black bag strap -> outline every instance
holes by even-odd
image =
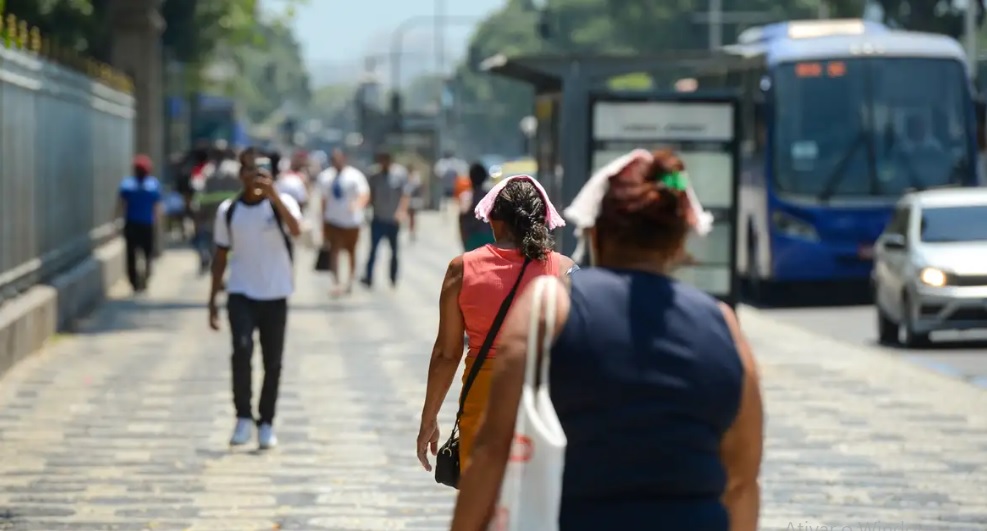
[[[283,221],[277,208],[271,203],[274,218],[283,237],[289,255],[290,261],[294,259],[293,245],[290,237],[284,229]],[[225,218],[229,242],[229,246],[232,250],[232,233],[231,226],[233,215],[235,208],[242,200],[242,194],[238,194],[232,201],[225,214]]]
[[[463,413],[467,396],[470,389],[491,349],[505,318],[516,295],[527,268],[532,259],[526,257],[520,272],[513,286],[505,298],[494,319],[486,337],[478,352],[474,362],[463,386],[459,402],[459,409],[457,413],[455,425],[451,436],[454,436],[458,429],[459,421]]]
[[[232,220],[235,208],[240,203],[242,196],[241,194],[237,194],[232,200],[231,204],[230,204],[225,213],[225,219],[227,230],[228,239],[229,247],[232,248],[232,232],[231,228]]]
[[[277,208],[272,203],[271,205],[272,211],[276,222],[284,240],[289,257],[289,258],[293,263],[294,257],[294,248],[293,243],[285,228],[280,214]]]

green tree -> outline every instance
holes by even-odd
[[[178,61],[202,67],[221,44],[236,46],[257,41],[261,34],[258,30],[259,0],[165,0],[160,8],[166,27],[162,37],[165,48]],[[112,9],[114,3],[129,0],[6,0],[6,11],[38,28],[58,46],[68,48],[105,62],[109,62],[112,40]],[[275,20],[272,24],[281,25],[293,16],[295,8],[309,0],[290,0],[282,20]]]
[[[238,75],[229,83],[228,92],[232,97],[242,104],[250,120],[256,122],[262,121],[287,103],[300,110],[308,107],[312,97],[308,74],[304,66],[299,45],[290,29],[280,24],[255,23],[255,31],[260,39],[244,43],[231,49],[233,63],[237,65]]]
[[[605,0],[612,22],[620,29],[616,37],[637,51],[674,50],[703,50],[709,47],[708,26],[702,16],[708,12],[708,0],[678,0],[663,2],[653,2],[649,0]],[[763,22],[724,23],[723,42],[730,43],[747,27],[774,21],[811,18],[818,17],[819,0],[723,0],[723,9],[725,13],[735,12],[758,13],[763,15]],[[860,16],[863,12],[863,0],[828,0],[831,16]]]
[[[325,120],[352,103],[355,96],[355,87],[347,84],[335,84],[321,87],[313,91],[313,95],[310,101],[309,110],[313,117]]]
[[[514,55],[542,53],[617,51],[629,48],[614,38],[611,22],[607,15],[605,0],[551,0],[549,4],[550,12],[546,20],[550,38],[546,39],[538,32],[542,18],[532,7],[530,0],[511,0],[499,11],[494,13],[477,28],[471,40],[469,58],[457,71],[454,85],[457,99],[457,126],[461,128],[457,137],[474,139],[479,150],[509,153],[519,148],[518,125],[521,119],[532,112],[532,93],[530,87],[522,83],[476,71],[476,62],[497,54]]]
[[[946,0],[878,0],[879,4],[883,10],[885,21],[893,23],[907,29],[943,34],[958,38],[964,34],[964,26],[965,10],[958,8],[952,1]],[[984,8],[982,0],[975,0],[978,11],[978,26],[982,24]]]
[[[528,86],[474,71],[475,62],[501,52],[509,56],[538,53],[651,53],[681,50],[705,50],[709,46],[708,27],[702,16],[708,11],[708,0],[548,0],[546,14],[535,13],[530,0],[510,0],[503,9],[490,16],[476,31],[471,42],[471,56],[457,73],[456,82],[460,114],[457,123],[464,131],[456,136],[480,140],[489,149],[513,149],[519,120],[532,111],[531,93]],[[723,41],[729,43],[750,26],[776,21],[818,17],[819,0],[723,0],[724,12],[757,12],[764,15],[756,22],[723,24]],[[648,73],[630,73],[611,80],[611,87],[624,90],[645,90],[664,80],[656,77],[660,70]],[[863,14],[864,0],[826,0],[832,17],[858,17]],[[681,73],[664,71],[665,76],[672,77]],[[665,69],[667,65],[656,65],[656,69]]]
[[[104,62],[110,62],[110,35],[106,30],[110,25],[109,12],[110,0],[7,0],[3,14],[12,14],[29,25],[38,28],[44,36],[57,46],[75,51]]]

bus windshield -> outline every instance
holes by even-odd
[[[833,197],[898,197],[906,190],[967,183],[974,179],[975,164],[971,136],[975,131],[970,110],[972,106],[965,71],[961,63],[952,59],[879,57],[816,61],[779,65],[775,70],[775,158],[774,185],[779,192],[810,196],[823,200]]]

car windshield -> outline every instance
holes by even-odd
[[[978,205],[974,206],[936,207],[922,209],[921,219],[920,238],[922,242],[934,243],[982,241],[987,241],[987,205]]]
[[[975,178],[971,138],[974,131],[969,111],[971,107],[963,66],[955,60],[919,58],[868,58],[781,64],[775,71],[776,132],[775,185],[780,192],[814,196],[824,200],[830,197],[899,196],[906,190],[963,183]]]

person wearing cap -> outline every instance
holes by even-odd
[[[701,208],[680,160],[672,151],[635,151],[592,176],[564,214],[577,227],[593,267],[581,270],[541,302],[555,306],[554,323],[546,323],[546,311],[530,318],[537,289],[524,290],[508,315],[497,344],[498,370],[493,376],[486,410],[473,442],[472,461],[463,474],[451,530],[486,529],[494,508],[511,450],[527,364],[528,342],[551,345],[547,379],[550,402],[539,407],[553,409],[566,438],[561,498],[559,502],[557,528],[569,531],[597,531],[601,529],[655,529],[722,531],[757,531],[760,502],[759,474],[764,441],[761,390],[753,354],[730,307],[672,275],[682,260],[690,232],[701,238],[710,231],[712,217]],[[550,328],[555,337],[540,337]]]
[[[133,161],[133,174],[122,179],[118,193],[117,216],[124,219],[124,229],[123,233],[126,246],[126,265],[129,282],[136,293],[146,290],[152,269],[151,265],[155,247],[156,224],[163,220],[162,191],[159,180],[151,175],[153,167],[151,159],[145,155],[137,155]],[[138,270],[138,257],[142,258],[143,271]]]

